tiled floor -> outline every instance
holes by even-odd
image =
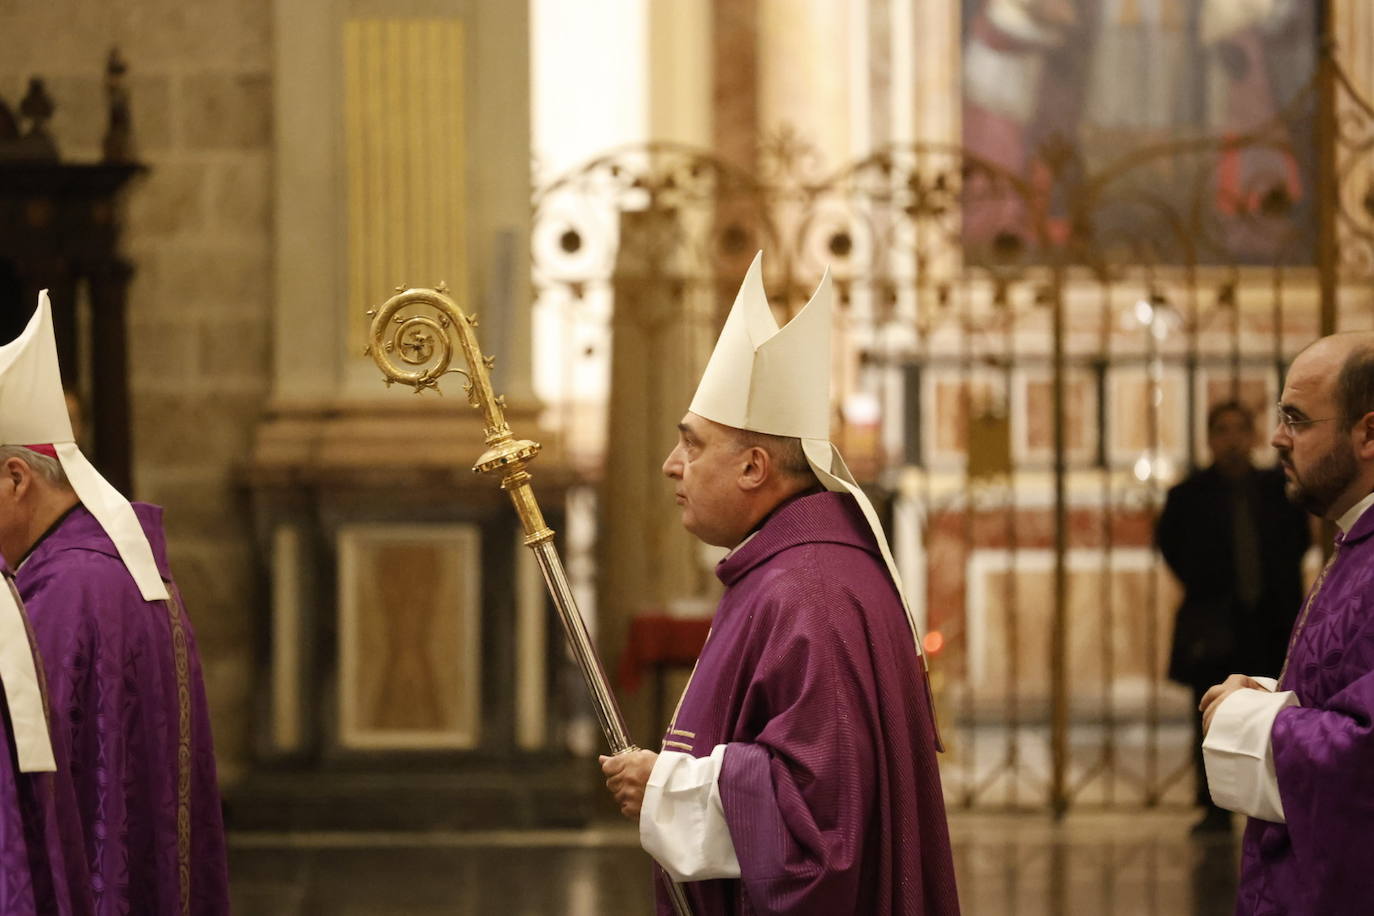
[[[231,837],[231,868],[235,912],[243,916],[485,916],[489,914],[581,916],[651,913],[649,873],[633,827],[613,825],[585,830],[428,834],[236,834]],[[1066,916],[1117,914],[1124,916],[1207,916],[1231,913],[1237,844],[1228,837],[1201,842],[1190,838],[1187,828],[1196,817],[1192,811],[1073,814],[1058,824],[1041,815],[957,814],[950,817],[963,912],[972,916]]]

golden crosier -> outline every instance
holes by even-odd
[[[514,437],[504,416],[505,399],[493,392],[489,372],[495,360],[482,354],[475,335],[476,317],[463,311],[441,283],[437,289],[397,288],[397,294],[366,314],[372,320],[366,353],[378,364],[388,385],[398,382],[412,386],[417,394],[427,389],[438,390],[440,378],[451,372],[463,376],[469,404],[483,413],[486,450],[473,467],[474,472],[498,474],[519,516],[525,534],[524,543],[533,551],[562,623],[569,648],[583,676],[597,717],[613,754],[636,750],[600,659],[588,633],[553,542],[554,533],[546,524],[534,495],[526,465],[541,451],[539,443]],[[681,886],[661,873],[672,904],[678,916],[690,916],[691,909]],[[454,335],[462,351],[468,369],[451,368]]]
[[[441,284],[438,289],[401,289],[383,305],[368,312],[371,324],[367,350],[384,374],[387,384],[399,382],[413,387],[417,393],[438,388],[440,379],[451,372],[463,376],[469,403],[484,414],[486,450],[473,467],[475,472],[497,474],[511,499],[525,532],[524,543],[533,551],[557,609],[571,651],[581,671],[608,744],[615,754],[634,748],[601,661],[593,645],[553,543],[554,532],[547,526],[535,497],[526,465],[540,452],[539,443],[514,437],[504,416],[504,400],[493,392],[489,374],[494,359],[482,354],[475,335],[476,318],[463,311]],[[468,368],[451,368],[455,337]]]
[[[482,355],[476,336],[477,317],[464,312],[441,285],[434,289],[419,288],[400,290],[380,307],[367,311],[372,324],[365,354],[371,356],[382,371],[388,385],[398,382],[413,387],[417,394],[427,389],[439,390],[439,379],[452,372],[462,376],[469,404],[483,412],[486,450],[473,467],[474,472],[500,474],[502,488],[508,491],[521,520],[527,547],[553,538],[554,532],[547,526],[529,485],[530,477],[524,466],[540,452],[540,443],[515,438],[504,416],[505,398],[494,393],[489,376],[495,358]],[[451,368],[455,335],[468,369]]]

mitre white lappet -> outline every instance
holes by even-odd
[[[80,502],[93,515],[110,538],[145,600],[164,600],[169,597],[147,539],[128,500],[97,472],[75,444],[62,387],[49,299],[46,290],[39,294],[38,308],[22,334],[12,342],[0,347],[0,445],[26,446],[51,445]]]
[[[18,770],[22,772],[50,772],[56,770],[45,707],[27,622],[13,584],[6,573],[0,583],[0,682],[3,686],[5,706],[8,710],[11,736],[15,747]]]
[[[886,537],[875,510],[829,439],[831,350],[833,288],[828,269],[808,304],[781,329],[770,310],[762,279],[762,251],[749,268],[689,408],[692,413],[726,426],[761,433],[800,439],[810,467],[827,490],[852,494],[870,526],[901,599],[919,652],[923,655],[919,631]]]

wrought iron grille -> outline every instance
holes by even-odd
[[[536,381],[549,405],[548,423],[577,462],[595,470],[603,455],[615,293],[652,276],[657,294],[620,319],[652,326],[703,363],[750,258],[763,248],[767,286],[781,317],[801,307],[828,266],[840,293],[835,434],[851,468],[886,504],[904,576],[923,611],[949,753],[941,765],[950,800],[964,806],[1152,805],[1190,801],[1191,697],[1163,677],[1177,590],[1151,544],[1154,521],[1169,484],[1206,459],[1204,420],[1209,403],[1239,398],[1270,424],[1285,364],[1302,345],[1339,325],[1367,326],[1374,267],[1374,190],[1369,169],[1374,109],[1327,55],[1317,79],[1282,119],[1245,137],[1193,139],[1131,151],[1090,172],[1067,142],[1049,142],[1038,153],[1046,182],[1032,184],[954,145],[891,146],[822,176],[797,137],[785,131],[770,141],[757,171],[747,172],[702,151],[669,144],[641,145],[608,153],[540,189],[535,197]],[[1227,162],[1253,151],[1266,151],[1243,185],[1218,180]],[[1304,156],[1290,138],[1316,125],[1316,154]],[[665,450],[677,417],[664,415]]]

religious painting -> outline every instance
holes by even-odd
[[[972,258],[1067,257],[1076,263],[1118,260],[1211,264],[1311,263],[1315,238],[1315,88],[1318,4],[1299,0],[962,0],[962,140],[970,156],[964,179],[964,238]]]

